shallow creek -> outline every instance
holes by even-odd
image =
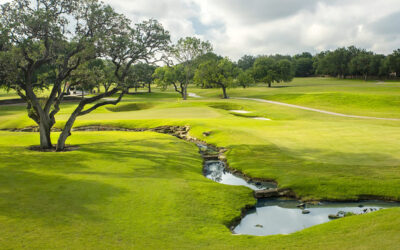
[[[246,215],[241,221],[233,230],[234,233],[239,234],[262,236],[280,234],[289,234],[316,225],[328,222],[333,219],[328,218],[333,215],[338,217],[342,217],[349,213],[356,214],[362,214],[386,208],[400,206],[396,203],[377,201],[349,202],[342,203],[336,202],[324,202],[317,205],[312,205],[308,204],[304,207],[298,208],[299,202],[295,200],[263,199],[259,199],[255,208],[248,211]],[[303,211],[308,211],[308,214],[303,214]]]
[[[250,180],[246,181],[243,177],[238,174],[232,173],[227,167],[225,162],[219,159],[219,151],[206,145],[200,144],[195,144],[199,147],[201,155],[204,159],[203,173],[205,177],[219,183],[228,185],[241,186],[245,186],[253,190],[263,190],[277,187],[275,183],[269,182],[255,182]]]
[[[237,234],[261,236],[280,234],[289,234],[316,225],[328,222],[333,219],[337,219],[342,217],[367,213],[379,210],[385,208],[396,207],[400,206],[400,203],[393,202],[373,201],[349,202],[320,202],[316,204],[306,204],[296,200],[289,200],[286,198],[262,198],[257,201],[255,208],[248,210],[238,225],[232,227],[232,233]],[[204,160],[203,173],[205,177],[219,183],[228,185],[245,186],[255,191],[271,189],[277,189],[277,184],[270,182],[253,181],[238,173],[232,172],[227,166],[225,162],[219,159],[220,152],[215,148],[202,144],[196,143]]]
[[[205,177],[214,181],[222,184],[240,186],[244,186],[248,187],[253,190],[262,190],[272,188],[276,188],[276,184],[268,182],[256,182],[249,180],[248,182],[238,175],[236,175],[227,170],[225,163],[221,161],[217,160],[212,160],[208,161],[205,161],[204,166],[204,170],[203,170]]]
[[[369,201],[348,203],[326,202],[315,204],[305,204],[295,200],[288,200],[287,198],[275,199],[271,199],[259,198],[255,207],[247,211],[245,215],[237,225],[231,228],[233,233],[238,234],[262,236],[280,234],[287,234],[298,231],[311,226],[327,222],[332,219],[335,219],[354,214],[361,214],[371,212],[385,208],[400,207],[400,202]],[[250,188],[255,191],[255,196],[260,197],[256,194],[262,193],[277,192],[277,186],[274,182],[253,181],[238,172],[232,172],[220,157],[224,151],[192,138],[188,139],[187,134],[189,130],[188,126],[183,127],[175,126],[163,126],[150,129],[132,129],[102,126],[88,126],[74,128],[74,131],[129,131],[133,132],[144,131],[151,131],[175,136],[182,139],[196,143],[204,160],[204,165],[203,172],[205,177],[222,184],[245,186]],[[17,129],[11,131],[17,132],[36,132],[38,127],[28,127],[21,130]]]

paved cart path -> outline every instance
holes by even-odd
[[[236,98],[231,98],[234,99],[249,100],[267,103],[284,106],[294,108],[311,111],[331,115],[345,117],[351,118],[368,119],[382,120],[395,121],[400,121],[400,118],[388,118],[374,117],[366,116],[350,115],[333,112],[312,108],[297,105],[280,102],[267,100],[263,99],[254,98],[234,97]]]

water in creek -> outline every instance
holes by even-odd
[[[329,202],[319,203],[318,205],[302,204],[298,201],[294,200],[276,199],[258,199],[256,207],[248,212],[241,221],[232,231],[236,234],[263,236],[281,234],[289,234],[316,225],[328,222],[332,219],[342,217],[350,213],[355,214],[361,214],[376,211],[384,208],[399,207],[400,203],[377,201],[353,202],[337,203],[339,202]],[[257,191],[277,187],[275,183],[269,182],[259,182],[247,181],[240,175],[230,172],[224,161],[219,160],[219,152],[215,149],[211,148],[206,145],[198,144],[201,154],[205,161],[203,171],[205,177],[219,183],[229,185],[245,186]]]
[[[370,201],[350,203],[326,202],[316,205],[308,205],[304,208],[298,208],[299,201],[291,200],[281,200],[259,199],[255,209],[248,211],[247,215],[241,220],[240,224],[235,227],[233,232],[237,234],[252,235],[261,236],[281,234],[288,234],[319,224],[325,223],[330,221],[329,215],[343,216],[346,213],[350,212],[356,214],[361,214],[386,208],[395,207],[399,207],[399,203],[376,201]],[[307,214],[303,213],[305,209]]]
[[[247,181],[242,178],[238,175],[236,175],[227,170],[224,162],[216,160],[214,161],[206,161],[204,167],[204,173],[205,177],[219,183],[225,184],[229,185],[244,186],[248,187],[254,190],[262,190],[270,188],[276,188],[276,184],[268,182],[257,182]]]
[[[243,186],[249,187],[253,190],[262,190],[272,188],[276,188],[276,184],[271,182],[259,182],[247,181],[237,174],[230,172],[226,165],[224,161],[219,160],[219,153],[217,149],[214,149],[206,145],[201,144],[197,144],[200,150],[200,153],[205,160],[204,165],[203,172],[205,177],[219,183],[228,185]]]

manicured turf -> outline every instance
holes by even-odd
[[[2,163],[0,170],[0,244],[2,249],[149,249],[195,249],[200,248],[217,249],[314,248],[335,249],[339,243],[341,248],[390,248],[399,244],[398,233],[400,229],[399,209],[392,209],[371,214],[346,218],[315,227],[287,236],[257,237],[232,235],[226,226],[232,219],[236,217],[243,206],[254,202],[250,190],[243,187],[236,187],[217,184],[202,176],[201,161],[194,145],[169,136],[151,133],[97,132],[76,133],[69,143],[81,145],[78,151],[62,153],[40,153],[27,150],[27,146],[37,143],[37,135],[29,133],[0,132],[0,159]]]
[[[309,107],[324,109],[329,111],[340,112],[345,114],[362,115],[384,117],[400,118],[400,82],[390,82],[384,83],[376,81],[371,81],[367,82],[359,80],[339,80],[327,78],[296,78],[293,82],[280,84],[276,84],[274,88],[258,87],[254,87],[244,91],[240,88],[227,90],[231,97],[236,97],[234,96],[261,98],[271,100],[285,102],[292,104],[303,105]],[[197,89],[193,91],[203,96],[216,97],[221,94],[212,90],[205,90]]]
[[[208,248],[212,249],[235,248],[338,248],[396,248],[400,243],[400,209],[391,209],[363,216],[350,217],[315,227],[287,236],[258,237],[244,236],[232,236],[226,225],[239,214],[244,204],[254,204],[250,189],[220,185],[205,179],[201,173],[201,160],[194,145],[169,136],[150,133],[96,132],[88,133],[74,132],[68,143],[81,145],[81,150],[64,153],[42,153],[27,151],[26,146],[38,143],[38,134],[0,132],[0,162],[6,162],[0,166],[0,246],[7,248],[40,248],[160,248]],[[364,194],[400,200],[400,122],[356,119],[332,116],[313,112],[246,100],[218,100],[219,90],[204,90],[193,88],[189,91],[205,97],[181,101],[175,92],[129,95],[120,105],[110,108],[102,108],[78,119],[76,126],[99,124],[130,128],[139,128],[167,125],[191,125],[191,135],[226,148],[229,164],[251,176],[277,180],[280,187],[290,187],[303,199],[355,199]],[[295,79],[292,87],[267,89],[263,87],[230,90],[230,95],[262,98],[281,101],[355,115],[372,115],[382,117],[400,117],[400,111],[395,105],[399,83],[378,84],[374,82],[342,81],[327,79]],[[24,106],[0,106],[0,129],[23,127],[34,125],[27,117]],[[75,104],[64,104],[57,118],[57,128],[62,126]],[[248,114],[236,115],[229,109],[253,111]],[[272,121],[256,121],[253,116],[270,118]],[[379,108],[370,111],[368,99]],[[208,138],[201,134],[206,131],[212,131]]]

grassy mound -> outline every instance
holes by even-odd
[[[154,104],[148,103],[131,103],[123,104],[125,103],[114,106],[106,107],[106,109],[112,112],[125,112],[143,110],[153,108]]]
[[[244,110],[245,108],[243,106],[236,103],[228,102],[217,102],[213,103],[209,103],[208,106],[216,109],[229,110]]]

